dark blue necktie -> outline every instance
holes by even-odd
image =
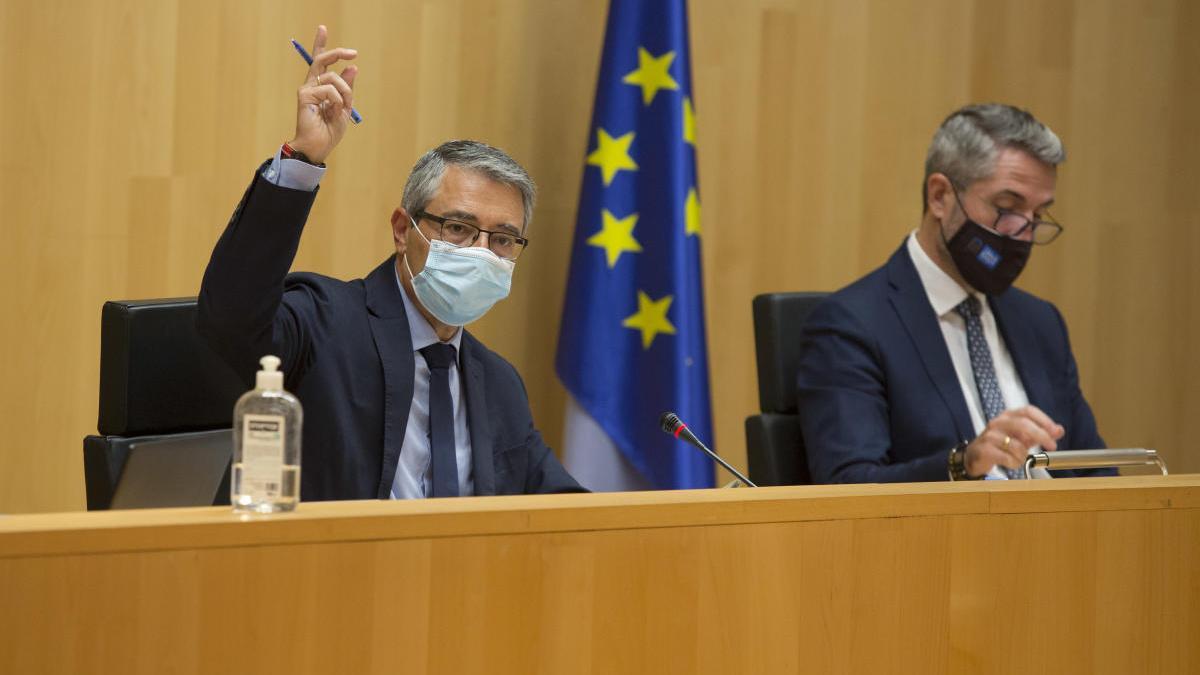
[[[453,497],[459,495],[453,408],[449,382],[449,369],[455,358],[455,347],[449,344],[435,343],[420,350],[430,370],[429,405],[429,433],[430,437],[432,497]]]
[[[1005,402],[998,383],[990,350],[986,340],[980,317],[981,307],[979,300],[973,295],[969,296],[953,309],[962,316],[966,325],[967,342],[974,379],[976,383],[986,422],[997,416],[1005,410]],[[1010,478],[1018,478],[1023,476],[1022,472],[1001,467]]]

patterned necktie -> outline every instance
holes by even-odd
[[[455,347],[449,344],[435,343],[420,350],[430,370],[429,405],[429,431],[430,437],[432,497],[450,497],[459,496],[459,490],[454,427],[454,415],[449,383],[449,369],[455,358]]]
[[[966,325],[966,334],[971,366],[986,420],[991,420],[1005,410],[1005,402],[996,377],[991,353],[985,337],[980,316],[981,307],[978,299],[973,294],[969,296],[954,308],[957,313],[963,317]],[[1021,471],[1001,467],[1010,479],[1024,477]]]

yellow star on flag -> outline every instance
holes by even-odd
[[[699,236],[701,234],[700,213],[700,206],[696,190],[693,186],[689,191],[685,204],[685,235],[695,235]]]
[[[668,295],[657,301],[652,300],[645,292],[638,290],[638,312],[624,319],[622,326],[628,328],[640,330],[642,334],[643,350],[648,349],[658,333],[674,335],[676,332],[675,327],[671,324],[666,315],[673,300],[673,296]]]
[[[627,84],[641,86],[644,105],[650,105],[656,94],[661,89],[678,90],[679,86],[669,73],[669,69],[675,57],[675,52],[671,51],[659,57],[654,57],[644,47],[639,47],[638,52],[639,68],[627,74],[622,81]]]
[[[587,164],[600,167],[605,186],[610,185],[617,172],[621,170],[635,171],[639,168],[629,154],[629,149],[635,135],[633,131],[614,139],[602,128],[597,128],[597,148],[587,158]]]
[[[631,233],[638,219],[637,212],[622,219],[617,219],[608,209],[602,209],[602,230],[586,240],[587,244],[605,249],[608,268],[613,268],[623,252],[637,253],[642,251],[642,247]]]
[[[695,146],[695,116],[690,97],[685,97],[683,104],[683,115],[682,132],[684,141]]]

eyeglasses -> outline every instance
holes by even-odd
[[[1017,212],[999,207],[993,206],[997,213],[996,218],[991,229],[1004,236],[1020,240],[1026,231],[1032,231],[1030,239],[1034,244],[1043,245],[1048,244],[1055,240],[1063,231],[1063,226],[1055,221],[1050,215],[1046,213],[1042,218],[1031,219]],[[953,188],[961,210],[966,211],[961,195],[957,188]]]
[[[427,219],[438,224],[438,238],[457,247],[472,247],[483,233],[488,234],[488,249],[501,258],[515,261],[529,244],[529,240],[503,231],[486,230],[469,223],[454,219],[437,216],[424,211],[419,211],[415,214],[418,219]]]

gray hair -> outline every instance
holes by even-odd
[[[1056,166],[1066,160],[1065,150],[1058,136],[1029,112],[1012,106],[992,103],[966,106],[952,113],[941,125],[934,136],[927,154],[922,190],[923,213],[928,207],[927,185],[929,176],[935,173],[944,174],[956,188],[963,189],[975,182],[992,174],[1000,148],[1012,148],[1022,150],[1045,164]]]
[[[502,150],[478,141],[466,140],[453,140],[444,143],[424,154],[413,167],[405,185],[402,198],[402,207],[412,215],[424,208],[433,198],[440,186],[447,165],[455,165],[481,174],[498,183],[517,188],[521,193],[524,210],[523,231],[531,221],[536,197],[536,185],[524,168]]]

